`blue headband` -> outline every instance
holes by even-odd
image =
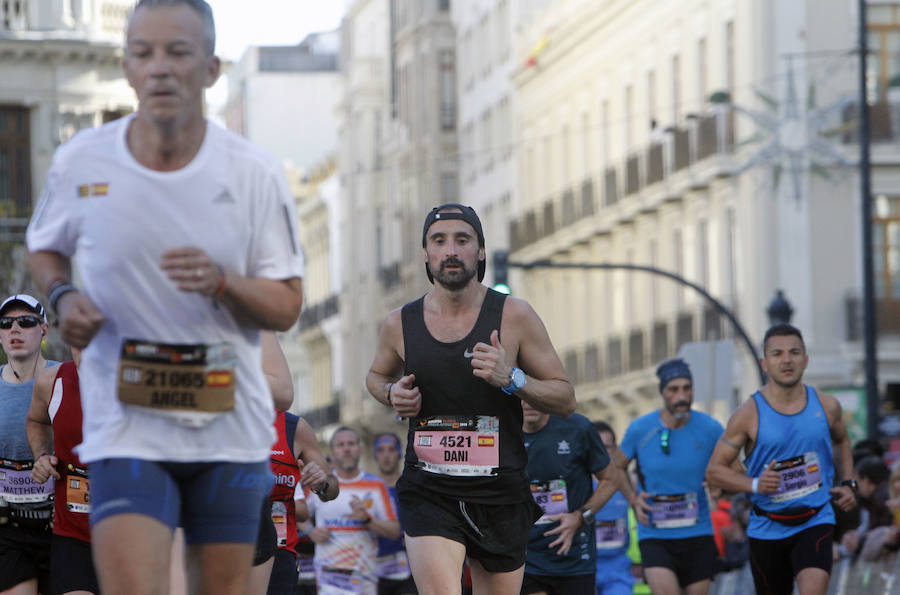
[[[398,452],[402,452],[400,439],[396,436],[392,434],[384,434],[375,439],[374,444],[374,450],[377,450],[382,444],[389,443],[395,446]]]
[[[661,392],[669,382],[677,378],[685,378],[692,381],[692,375],[688,364],[680,358],[674,358],[661,363],[657,368],[656,373],[660,381],[659,387]]]

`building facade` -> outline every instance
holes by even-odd
[[[228,73],[228,99],[223,111],[227,127],[270,151],[289,166],[305,171],[314,168],[337,150],[337,125],[334,111],[341,95],[341,84],[337,63],[339,48],[339,35],[337,31],[310,34],[297,46],[250,46]]]
[[[281,335],[280,341],[291,369],[295,391],[295,398],[292,410],[302,416],[316,429],[337,423],[339,416],[338,396],[342,391],[342,373],[343,349],[339,313],[339,290],[341,286],[341,268],[339,231],[340,195],[335,158],[331,157],[307,173],[289,169],[288,174],[296,201],[300,235],[303,247],[306,265],[304,281],[304,305],[298,324],[290,331]]]
[[[780,288],[795,307],[793,322],[803,330],[811,356],[807,381],[822,388],[845,389],[851,410],[863,373],[857,306],[861,282],[860,206],[856,172],[849,166],[858,151],[852,130],[855,90],[855,3],[847,0],[764,3],[739,0],[678,2],[560,0],[522,29],[516,43],[519,64],[513,75],[516,90],[517,202],[521,208],[509,227],[513,262],[551,259],[559,262],[640,265],[666,270],[697,285],[733,312],[757,351],[768,322],[765,309]],[[654,367],[690,342],[735,339],[733,362],[702,373],[728,375],[733,391],[695,397],[721,420],[761,382],[752,356],[731,324],[699,292],[662,276],[626,270],[533,269],[512,290],[525,296],[543,317],[576,387],[580,410],[591,417],[608,419],[620,431],[635,417],[660,406]],[[873,187],[886,229],[897,222],[898,132],[890,128],[888,100],[874,97]],[[900,324],[884,315],[878,333],[882,392],[895,400],[900,374]],[[880,305],[885,314],[897,302],[898,264],[882,259]],[[882,20],[895,18],[898,3],[873,3]],[[886,89],[889,67],[880,65],[872,89]],[[897,252],[896,238],[881,236],[880,250]],[[896,36],[896,22],[877,30]]]
[[[0,216],[5,217],[4,234],[9,239],[19,239],[34,203],[39,195],[55,149],[81,129],[95,126],[133,111],[137,100],[122,74],[121,62],[125,25],[132,2],[125,0],[11,0],[0,3],[0,77],[4,82],[0,87]]]
[[[350,6],[341,26],[341,73],[343,84],[343,95],[337,111],[339,144],[338,159],[340,206],[338,217],[341,267],[343,272],[338,301],[343,350],[341,376],[341,390],[336,396],[340,421],[358,426],[386,423],[389,417],[368,394],[363,383],[373,356],[380,324],[387,312],[384,291],[396,277],[387,263],[394,260],[386,251],[384,221],[392,216],[396,199],[389,196],[387,186],[385,147],[390,120],[391,74],[390,18],[391,6],[390,0],[358,0]]]

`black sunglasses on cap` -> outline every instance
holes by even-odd
[[[18,322],[20,328],[32,328],[39,325],[43,322],[42,319],[37,316],[31,315],[22,315],[20,316],[6,316],[0,317],[0,329],[5,330],[11,329],[14,322]]]

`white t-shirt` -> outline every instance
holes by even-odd
[[[354,495],[364,503],[370,516],[376,519],[393,521],[397,520],[386,485],[380,478],[361,471],[355,478],[348,480],[339,477],[339,495],[333,500],[323,503],[316,494],[310,494],[307,501],[310,513],[315,517],[315,526],[330,530],[330,540],[324,544],[316,543],[315,556],[315,565],[318,576],[329,568],[352,569],[355,576],[369,582],[378,582],[376,563],[378,544],[377,535],[369,530],[368,526],[362,522],[348,518],[352,513],[351,501]]]
[[[304,266],[293,199],[281,166],[275,159],[247,141],[210,122],[199,153],[185,168],[170,172],[153,171],[139,164],[129,152],[124,138],[134,115],[80,133],[57,150],[39,203],[26,233],[29,251],[46,250],[76,257],[85,292],[107,319],[84,352],[79,372],[84,413],[84,439],[77,452],[85,463],[111,457],[132,457],[148,460],[249,462],[267,460],[275,438],[273,402],[261,366],[260,331],[239,326],[225,307],[208,296],[179,290],[160,268],[161,253],[176,246],[198,246],[221,265],[248,276],[280,280],[303,276]],[[176,344],[231,344],[237,357],[235,407],[201,428],[187,427],[144,408],[121,403],[117,397],[117,371],[124,338]]]

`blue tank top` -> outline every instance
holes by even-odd
[[[807,401],[803,410],[797,414],[787,415],[778,412],[770,406],[763,395],[757,391],[753,396],[758,411],[758,430],[754,449],[745,461],[748,477],[758,477],[773,460],[779,461],[775,468],[783,475],[778,492],[770,495],[749,494],[751,502],[765,511],[777,511],[800,507],[822,507],[817,514],[801,525],[789,526],[752,512],[747,532],[748,536],[757,539],[783,539],[812,526],[836,522],[828,493],[834,482],[834,467],[831,437],[826,413],[814,389],[806,386]]]
[[[0,439],[0,458],[18,461],[33,461],[33,455],[26,436],[25,424],[28,411],[30,407],[35,380],[34,378],[23,383],[11,383],[4,380],[0,376]],[[45,368],[59,363],[59,362],[47,360]]]

